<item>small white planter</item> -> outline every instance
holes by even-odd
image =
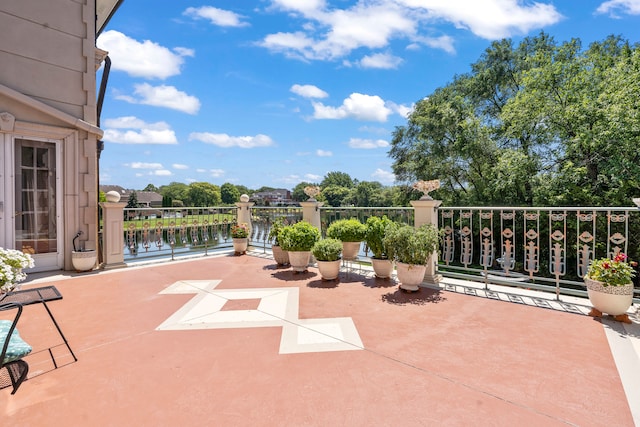
[[[603,313],[618,317],[621,316],[619,320],[627,322],[628,317],[626,313],[633,301],[633,282],[622,286],[606,286],[601,282],[593,280],[585,276],[584,281],[587,287],[588,296],[591,303],[596,311],[592,311],[590,314],[597,317],[601,317]]]
[[[235,255],[241,255],[246,253],[248,246],[248,238],[233,238],[233,243]]]
[[[385,279],[391,277],[393,270],[393,263],[390,259],[385,259],[371,258],[373,270],[377,278]]]
[[[361,245],[361,242],[343,242],[343,245],[342,258],[346,260],[352,260],[356,259],[357,256]]]
[[[73,267],[77,272],[81,272],[93,270],[96,264],[97,260],[97,252],[94,250],[87,250],[85,251],[72,251],[72,263]]]
[[[426,271],[426,265],[415,265],[398,262],[396,263],[397,277],[400,283],[399,287],[401,289],[413,292],[419,290],[419,285],[423,282]]]
[[[311,251],[289,251],[289,262],[294,272],[306,272],[309,264],[311,255]]]
[[[323,280],[333,280],[338,278],[340,272],[341,260],[339,259],[334,261],[317,261],[318,269],[321,275]]]
[[[273,245],[272,248],[272,252],[274,259],[278,265],[285,265],[289,264],[289,259],[288,252],[283,250],[279,245]]]

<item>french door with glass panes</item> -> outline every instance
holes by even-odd
[[[2,216],[0,220],[0,227],[5,231],[3,240],[0,235],[0,246],[11,247],[32,254],[36,266],[31,272],[62,268],[63,259],[62,254],[61,194],[60,165],[60,142],[14,138],[9,142],[5,137],[5,144],[9,143],[9,147],[4,146],[4,153],[10,152],[3,162],[4,171],[0,171],[5,179],[1,196],[3,203]],[[11,177],[13,188],[6,184],[6,177]]]

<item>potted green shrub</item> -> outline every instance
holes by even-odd
[[[433,224],[426,224],[417,228],[408,225],[404,225],[397,227],[389,227],[386,231],[383,241],[388,253],[389,258],[395,260],[396,264],[397,274],[401,289],[409,291],[417,291],[424,278],[427,264],[432,255],[439,250],[441,235],[438,229]]]
[[[272,252],[274,259],[278,265],[284,265],[289,264],[289,259],[287,251],[283,250],[279,243],[279,239],[278,237],[280,232],[285,226],[285,222],[284,218],[280,217],[274,220],[269,231],[268,237],[272,244]]]
[[[391,276],[393,269],[393,261],[389,259],[386,247],[383,240],[385,236],[386,229],[389,227],[397,227],[397,224],[384,215],[383,217],[373,216],[368,218],[365,225],[366,227],[365,240],[372,253],[371,261],[376,277],[381,278],[387,278]]]
[[[607,258],[596,259],[591,262],[584,280],[588,292],[588,296],[593,308],[589,314],[595,317],[602,317],[603,312],[613,316],[616,320],[627,323],[631,323],[627,312],[633,301],[633,284],[632,279],[635,275],[634,268],[638,263],[627,261],[627,256],[623,253],[617,253],[613,259]]]
[[[295,272],[302,272],[307,271],[307,267],[309,263],[311,255],[311,249],[320,238],[320,233],[318,228],[305,221],[303,221],[290,225],[284,226],[278,235],[278,239],[281,247],[289,253],[289,263]]]
[[[343,258],[346,260],[351,260],[355,259],[360,248],[360,242],[364,241],[367,227],[355,218],[349,219],[342,219],[332,222],[327,229],[326,234],[328,238],[334,238],[343,242]]]
[[[330,238],[326,239],[321,239],[315,243],[311,251],[316,260],[317,260],[318,268],[323,280],[335,280],[339,275],[341,260],[341,255],[343,247],[341,240]]]

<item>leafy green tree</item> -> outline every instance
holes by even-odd
[[[354,180],[347,173],[334,171],[327,173],[320,184],[321,188],[323,188],[331,186],[335,186],[349,188],[353,188],[355,184]]]
[[[314,186],[319,184],[315,184],[307,182],[301,182],[295,186],[292,192],[292,199],[295,201],[299,202],[308,200],[308,196],[304,193],[304,188],[308,186]]]
[[[241,195],[236,186],[230,183],[224,183],[220,188],[221,199],[222,203],[227,204],[232,204],[239,201]]]
[[[382,193],[383,185],[376,181],[360,181],[353,191],[353,203],[355,206],[362,207],[383,206],[384,201],[382,197]]]
[[[322,188],[322,194],[324,198],[327,202],[329,206],[336,207],[343,206],[348,199],[350,195],[350,189],[348,188],[335,185],[329,185],[329,186]]]
[[[163,186],[159,187],[159,193],[163,196],[163,200],[167,199],[167,206],[184,206],[188,200],[189,186],[183,183],[171,182],[170,184]],[[179,204],[175,203],[179,202]],[[164,206],[164,200],[163,203]]]
[[[189,185],[189,190],[188,195],[190,203],[190,206],[218,206],[221,202],[220,188],[213,184],[206,182],[194,182]]]
[[[158,187],[157,187],[151,183],[150,183],[142,190],[144,191],[153,192],[157,192],[159,191]]]

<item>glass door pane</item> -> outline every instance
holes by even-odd
[[[57,249],[56,205],[55,201],[56,181],[56,155],[55,144],[44,142],[16,139],[16,199],[15,228],[16,248],[33,254],[56,253]]]

